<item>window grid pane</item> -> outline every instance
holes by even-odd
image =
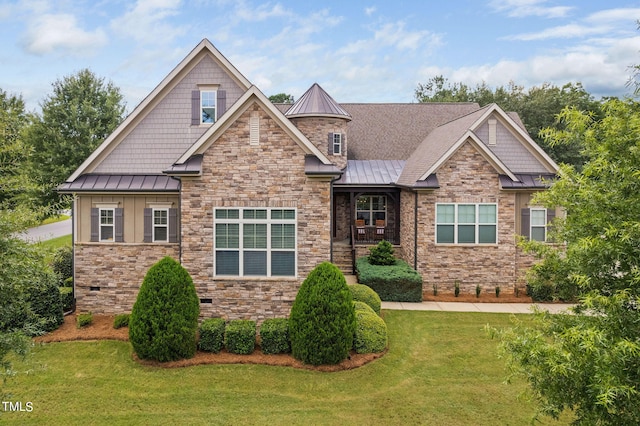
[[[479,205],[479,223],[484,224],[496,224],[496,205]]]
[[[531,209],[530,219],[531,223],[531,226],[545,226],[546,222],[546,210],[544,209]]]
[[[475,205],[458,205],[458,222],[466,224],[472,224],[476,222],[475,209]]]
[[[437,206],[437,220],[436,218],[438,224],[453,224],[455,220],[455,205],[441,205],[443,204]]]

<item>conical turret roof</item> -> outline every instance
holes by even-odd
[[[315,82],[285,113],[288,118],[305,117],[336,117],[351,120],[350,114],[345,110],[329,95]]]

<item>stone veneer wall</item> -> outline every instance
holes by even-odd
[[[338,168],[342,169],[346,167],[347,163],[347,148],[348,144],[347,127],[347,119],[320,117],[300,117],[298,118],[292,118],[291,121],[322,153],[328,156],[329,160],[333,162]],[[334,155],[332,149],[328,144],[328,133],[341,133],[345,136],[342,142],[342,150],[341,155]]]
[[[134,244],[76,243],[75,248],[75,280],[76,312],[90,312],[102,314],[130,313],[137,297],[140,286],[148,269],[164,257],[169,256],[179,260],[179,244]],[[98,286],[99,291],[90,289]]]
[[[301,283],[317,264],[330,259],[330,181],[307,178],[304,171],[305,152],[255,103],[245,111],[204,154],[201,177],[183,178],[181,199],[182,217],[182,264],[192,275],[200,299],[211,299],[212,303],[201,303],[201,317],[222,317],[228,319],[253,319],[259,321],[267,318],[287,316]],[[297,211],[297,277],[257,278],[218,278],[214,276],[213,230],[215,207],[295,207]],[[256,110],[260,118],[260,143],[256,147],[249,144],[249,117]]]
[[[484,292],[493,292],[496,285],[505,290],[512,289],[517,280],[518,272],[517,251],[515,241],[515,193],[501,191],[496,171],[471,144],[467,142],[437,172],[440,188],[432,192],[419,193],[418,208],[418,246],[417,250],[418,270],[423,276],[425,289],[430,290],[435,283],[441,291],[452,292],[456,281],[460,282],[461,292],[474,294],[476,285],[481,285]],[[498,215],[498,245],[477,245],[435,244],[435,203],[497,203]]]

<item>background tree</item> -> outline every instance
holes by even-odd
[[[125,107],[121,93],[111,82],[106,83],[86,68],[75,74],[53,82],[53,93],[47,96],[41,105],[43,115],[37,115],[26,136],[26,141],[33,151],[31,159],[32,171],[43,188],[41,196],[43,205],[54,205],[60,200],[55,188],[64,181],[119,124],[123,119]]]
[[[268,99],[273,103],[281,103],[290,104],[294,103],[294,98],[292,95],[283,93],[278,93],[280,94],[270,95]]]
[[[431,78],[426,84],[419,84],[415,91],[415,97],[420,102],[475,102],[482,106],[492,103],[497,103],[503,110],[517,112],[531,136],[556,162],[570,164],[580,168],[586,160],[579,141],[574,141],[570,144],[551,145],[540,135],[540,131],[547,128],[562,129],[563,124],[555,119],[564,107],[574,107],[581,111],[592,113],[597,117],[601,116],[600,103],[593,98],[583,87],[581,83],[568,83],[560,87],[548,83],[525,90],[524,87],[511,82],[506,86],[502,86],[492,89],[484,83],[471,87],[461,83],[451,83],[441,75]]]
[[[553,223],[557,240],[566,242],[566,247],[554,247],[538,243],[529,243],[527,247],[542,256],[541,265],[551,280],[574,286],[580,302],[573,315],[552,315],[538,314],[534,327],[520,325],[502,333],[502,347],[515,373],[524,376],[529,382],[543,413],[555,417],[566,409],[574,411],[577,424],[628,425],[640,424],[640,275],[640,128],[640,105],[631,101],[609,100],[603,104],[604,118],[598,119],[576,109],[566,109],[559,115],[566,128],[562,130],[549,130],[543,133],[551,145],[570,143],[580,139],[589,159],[581,172],[569,166],[563,166],[559,180],[547,191],[538,195],[534,201],[548,207],[560,205],[567,209],[566,219],[559,218]]]

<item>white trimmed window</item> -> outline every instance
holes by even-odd
[[[497,204],[436,204],[436,243],[441,244],[497,244]]]
[[[201,119],[201,123],[206,124],[210,124],[215,122],[217,117],[216,112],[216,108],[217,92],[214,90],[201,90],[200,93]]]
[[[546,208],[530,208],[530,239],[532,240],[544,242],[546,241],[547,209]]]
[[[99,241],[114,241],[115,227],[115,208],[99,208]]]
[[[342,149],[342,134],[340,133],[334,133],[333,136],[333,154],[336,155],[341,155]]]
[[[214,214],[214,250],[215,276],[296,276],[297,272],[296,231],[297,223],[295,209],[282,208],[216,208]]]
[[[169,209],[164,208],[162,209],[153,209],[153,242],[164,242],[168,241],[168,217]]]

